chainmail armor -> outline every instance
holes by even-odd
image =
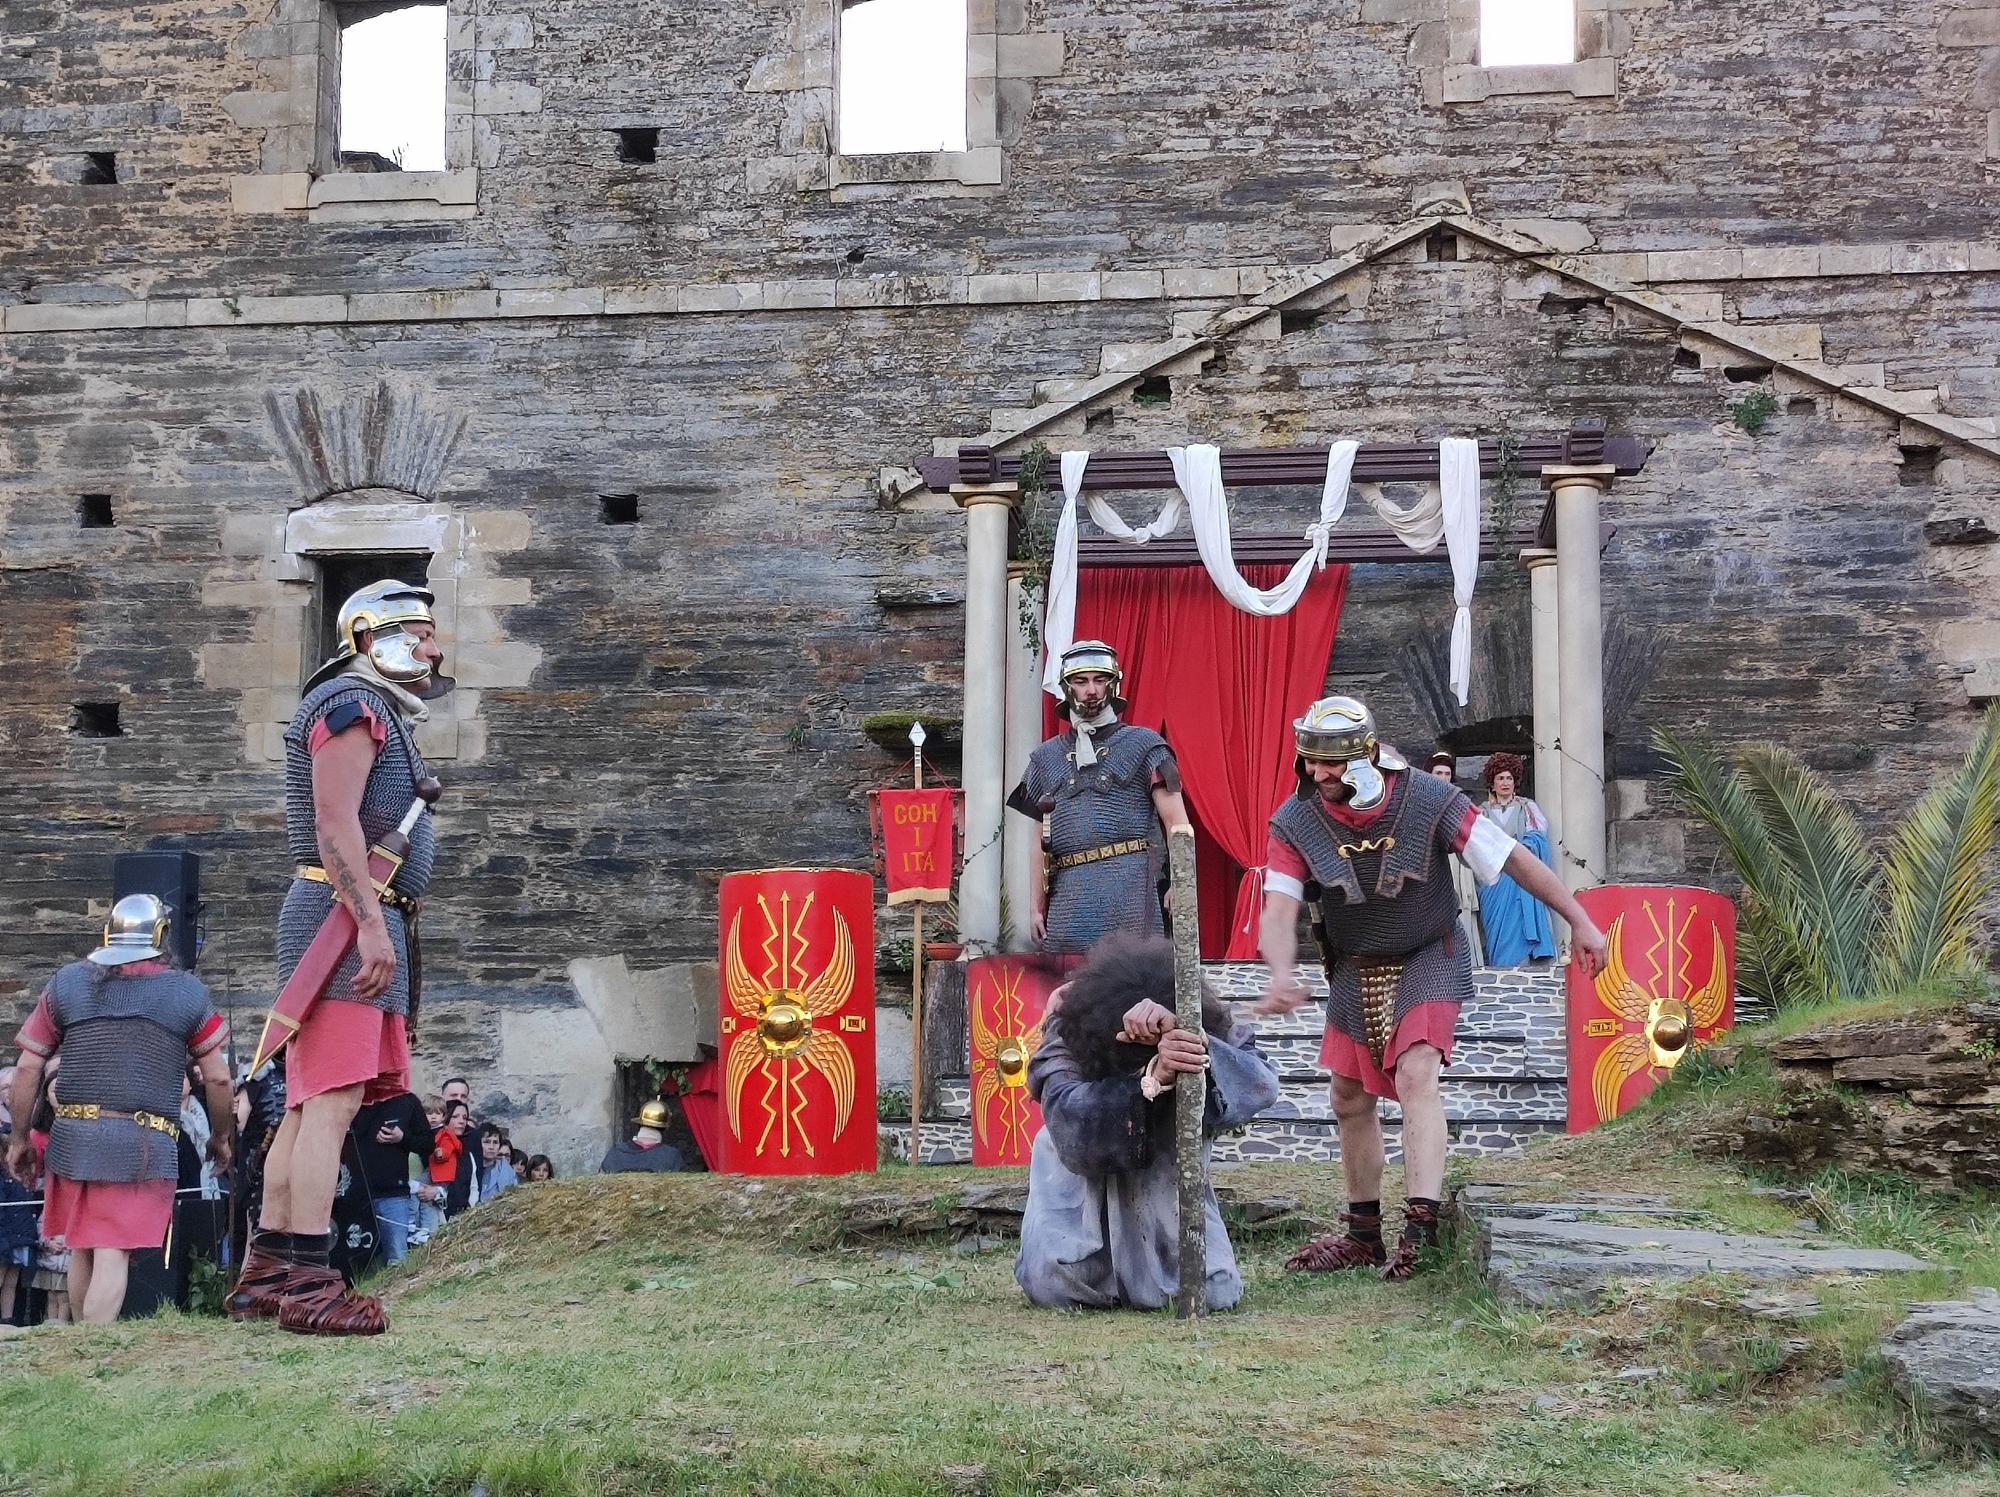
[[[359,676],[339,675],[306,693],[286,730],[286,831],[288,850],[298,864],[319,864],[320,854],[316,835],[309,740],[313,727],[330,711],[348,701],[361,701],[387,726],[387,736],[366,780],[358,819],[365,839],[370,846],[399,825],[415,796],[417,781],[429,774],[401,712],[388,697]],[[294,878],[280,912],[277,935],[278,983],[283,986],[319,929],[334,903],[332,885]],[[382,913],[398,964],[389,989],[372,999],[359,999],[352,989],[360,964],[358,950],[350,951],[327,987],[325,998],[367,1002],[392,1014],[407,1015],[409,952],[402,912],[385,906]],[[411,897],[422,895],[431,880],[436,834],[428,807],[410,831],[410,853],[394,879],[395,890]]]
[[[1471,803],[1463,793],[1424,773],[1398,771],[1388,808],[1364,828],[1347,828],[1327,813],[1318,794],[1289,797],[1271,819],[1271,829],[1303,858],[1320,893],[1314,933],[1320,936],[1329,986],[1328,1022],[1367,1048],[1377,1049],[1363,1009],[1361,967],[1385,960],[1400,964],[1389,1031],[1415,1006],[1432,1000],[1463,1004],[1473,997],[1470,945],[1459,935],[1457,894],[1449,865],[1451,838]],[[1359,849],[1394,837],[1394,846]]]
[[[1156,732],[1123,722],[1096,736],[1098,763],[1080,771],[1073,761],[1073,730],[1041,743],[1029,761],[1022,783],[1026,797],[1049,816],[1049,859],[1133,839],[1148,840],[1148,849],[1055,871],[1045,918],[1045,951],[1081,953],[1111,932],[1158,934],[1164,930],[1158,890],[1165,855],[1152,793],[1156,772],[1170,789],[1179,787],[1172,751]]]
[[[57,1100],[64,1105],[92,1104],[117,1112],[149,1112],[176,1122],[180,1115],[182,1082],[193,1038],[214,1012],[206,987],[189,973],[174,971],[126,978],[79,961],[60,970],[49,986],[49,1011],[62,1036],[57,1055],[62,1063],[54,1084]],[[175,1138],[126,1118],[77,1119],[57,1117],[52,1125],[47,1153],[47,1169],[69,1180],[124,1183],[178,1178],[178,1148]]]

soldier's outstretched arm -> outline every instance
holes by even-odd
[[[1301,901],[1289,894],[1266,889],[1260,926],[1260,951],[1268,970],[1265,996],[1255,1007],[1255,1013],[1268,1015],[1289,1012],[1304,1004],[1308,995],[1296,974],[1297,948],[1297,924]]]
[[[1504,865],[1506,873],[1531,895],[1557,911],[1570,926],[1573,955],[1587,977],[1602,967],[1607,955],[1606,938],[1577,902],[1562,880],[1523,844],[1517,844]]]

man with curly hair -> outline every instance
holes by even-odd
[[[1436,1241],[1447,1139],[1439,1076],[1449,1060],[1460,1006],[1472,997],[1471,955],[1461,931],[1449,860],[1460,855],[1484,884],[1505,871],[1570,921],[1577,959],[1588,974],[1605,958],[1605,938],[1551,871],[1442,778],[1414,771],[1393,747],[1378,740],[1372,713],[1353,697],[1329,697],[1313,704],[1294,725],[1298,789],[1271,817],[1260,947],[1270,973],[1261,1013],[1287,1013],[1308,996],[1295,971],[1300,906],[1311,901],[1331,991],[1320,1061],[1332,1074],[1332,1098],[1349,1201],[1347,1234],[1322,1238],[1301,1248],[1287,1266],[1315,1271],[1376,1266],[1389,1281],[1410,1278],[1422,1249]],[[1400,1101],[1407,1205],[1404,1230],[1393,1254],[1384,1247],[1380,1195],[1384,1149],[1377,1107],[1379,1096]]]
[[[1043,1109],[1044,1125],[1033,1145],[1016,1280],[1032,1302],[1053,1308],[1158,1308],[1170,1303],[1178,1287],[1178,1193],[1173,1090],[1180,1076],[1208,1069],[1205,1134],[1247,1121],[1277,1099],[1278,1077],[1224,1003],[1204,994],[1202,1034],[1178,1028],[1170,1004],[1174,993],[1173,948],[1165,938],[1114,936],[1102,943],[1073,978],[1028,1069],[1028,1089]],[[1243,1284],[1212,1187],[1205,1198],[1209,1309],[1228,1309],[1241,1298]]]

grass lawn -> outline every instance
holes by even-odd
[[[1994,1281],[2000,1216],[1985,1207],[1890,1199],[1863,1181],[1822,1182],[1832,1231],[1914,1248],[1935,1271],[1835,1292],[1809,1325],[1776,1329],[1750,1319],[1719,1284],[1625,1296],[1589,1317],[1503,1311],[1457,1262],[1403,1287],[1354,1276],[1298,1277],[1279,1272],[1296,1232],[1249,1240],[1243,1308],[1189,1327],[1162,1315],[1048,1313],[1027,1308],[1011,1281],[1011,1248],[965,1257],[944,1240],[844,1243],[836,1209],[841,1196],[896,1190],[949,1195],[974,1172],[899,1169],[843,1181],[760,1183],[706,1176],[588,1179],[518,1190],[464,1221],[377,1287],[389,1296],[395,1329],[376,1340],[323,1341],[192,1317],[32,1334],[0,1343],[0,1492],[271,1493],[921,1492],[1570,1493],[1995,1493],[2000,1467],[1941,1450],[1896,1405],[1870,1355],[1900,1301]],[[1787,1226],[1802,1208],[1753,1194],[1730,1170],[1653,1150],[1655,1123],[1559,1144],[1500,1172],[1627,1185],[1667,1181],[1679,1195]],[[1336,1172],[1272,1166],[1229,1173],[1238,1185],[1300,1196],[1317,1213],[1336,1208]]]

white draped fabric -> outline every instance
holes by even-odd
[[[1134,530],[1101,495],[1086,500],[1093,522],[1110,537],[1139,545],[1174,532],[1185,510],[1191,517],[1198,553],[1220,592],[1238,610],[1270,618],[1294,608],[1314,574],[1325,567],[1331,532],[1344,514],[1358,442],[1344,439],[1330,446],[1318,520],[1304,531],[1308,548],[1281,582],[1270,590],[1251,587],[1235,564],[1218,446],[1200,444],[1167,449],[1179,489],[1149,524]],[[1363,486],[1364,496],[1390,529],[1414,550],[1430,550],[1443,538],[1452,565],[1456,608],[1450,652],[1450,684],[1462,706],[1468,697],[1470,668],[1470,608],[1479,560],[1480,482],[1478,443],[1472,439],[1446,438],[1440,444],[1440,484],[1406,509],[1389,503],[1375,486]],[[1074,641],[1077,576],[1077,505],[1089,453],[1066,450],[1059,461],[1065,500],[1056,531],[1043,630],[1045,649],[1044,689],[1060,699],[1059,659]]]

